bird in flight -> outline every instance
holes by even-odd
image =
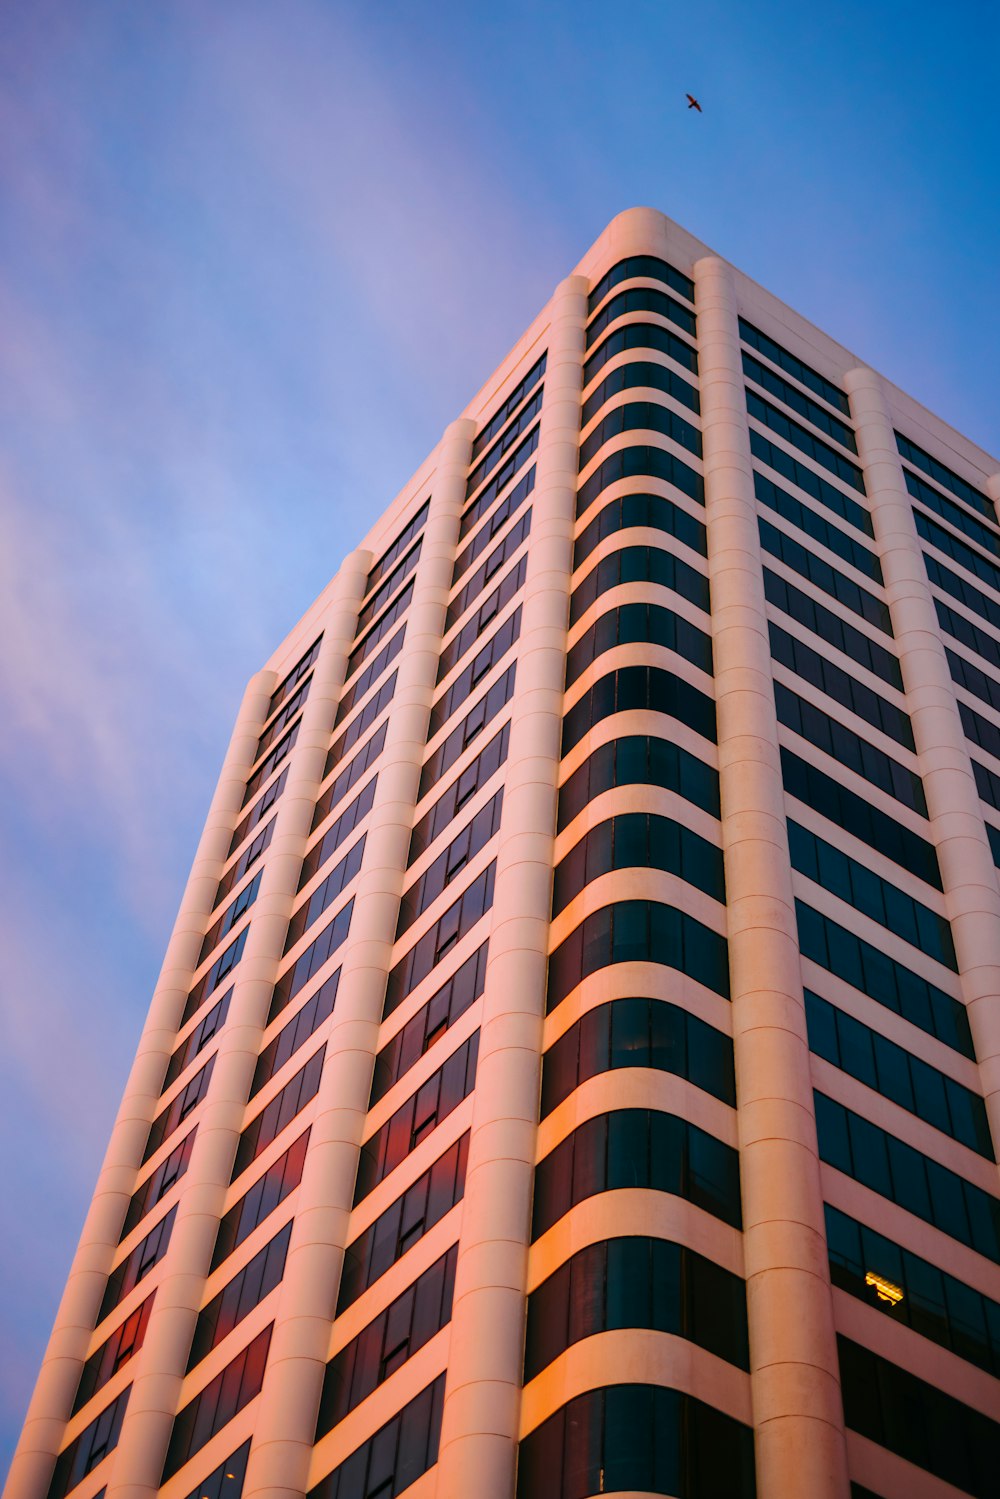
[[[701,106],[695,97],[688,93],[687,92],[686,97],[688,101],[688,108],[697,110],[699,113],[703,112]]]

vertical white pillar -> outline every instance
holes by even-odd
[[[510,1499],[513,1495],[523,1366],[527,1257],[537,1124],[562,709],[579,446],[580,412],[588,283],[583,277],[563,280],[553,298],[521,632],[512,714],[468,1166],[457,1271],[437,1484],[438,1499]]]
[[[733,280],[726,263],[709,256],[695,265],[705,482],[733,1019],[756,1458],[759,1499],[847,1499],[848,1480],[801,974],[787,840],[769,643]]]
[[[322,621],[324,630],[296,745],[291,753],[285,790],[277,805],[274,836],[267,852],[243,954],[237,970],[226,1024],[222,1032],[208,1094],[199,1111],[198,1130],[143,1347],[136,1361],[136,1373],[108,1488],[108,1499],[147,1499],[157,1491],[207,1276],[272,991],[295,898],[297,882],[354,631],[368,554],[349,555],[336,576]]]
[[[244,1488],[245,1499],[301,1498],[306,1485],[355,1184],[360,1145],[367,1114],[373,1065],[437,671],[474,431],[473,422],[459,419],[446,429],[439,452],[398,675],[368,828],[362,869],[357,885],[350,937],[345,950],[323,1077],[316,1105],[279,1305]]]
[[[1000,892],[960,715],[897,448],[889,406],[878,374],[861,366],[847,373],[846,379],[884,577],[899,660],[941,873],[967,1010],[995,1144],[1000,1145]]]
[[[167,1061],[175,1045],[177,1024],[196,966],[206,926],[274,684],[273,672],[257,672],[246,689],[138,1048],[9,1475],[7,1499],[44,1499],[74,1400],[110,1269],[115,1258],[124,1215],[134,1187],[151,1120],[156,1112]]]

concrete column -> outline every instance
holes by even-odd
[[[706,499],[724,847],[757,1473],[760,1499],[807,1495],[812,1499],[847,1499],[848,1479],[800,964],[787,840],[770,656],[733,279],[726,263],[708,256],[695,264]]]
[[[845,376],[862,462],[914,737],[961,975],[962,997],[966,1005],[995,1144],[1000,1145],[1000,893],[964,732],[897,448],[889,407],[879,375],[861,366]],[[1000,486],[994,479],[989,488],[996,495]]]
[[[328,1042],[328,1054],[315,1111],[276,1321],[243,1495],[300,1497],[305,1491],[354,1192],[360,1144],[367,1115],[374,1059],[437,671],[475,425],[460,419],[447,428],[440,448],[399,671],[367,834],[366,847]]]
[[[158,1487],[174,1417],[181,1402],[181,1386],[210,1263],[274,982],[281,959],[287,923],[295,903],[297,881],[329,743],[369,559],[367,553],[353,553],[342,566],[331,589],[323,623],[325,627],[296,746],[291,754],[285,791],[277,804],[275,832],[265,858],[259,892],[252,910],[245,949],[237,970],[227,1022],[222,1032],[208,1097],[199,1110],[198,1131],[146,1334],[108,1489],[108,1499],[149,1499]]]
[[[7,1499],[44,1499],[56,1455],[61,1446],[108,1276],[115,1258],[126,1207],[133,1191],[150,1123],[155,1115],[167,1062],[176,1042],[177,1026],[192,980],[207,923],[274,684],[273,672],[258,672],[248,683],[169,943],[138,1048],[9,1475]]]
[[[572,276],[560,284],[553,299],[521,634],[512,716],[467,1177],[457,1271],[437,1486],[438,1499],[509,1499],[513,1492],[522,1381],[527,1258],[537,1125],[569,594],[575,513],[587,280]]]

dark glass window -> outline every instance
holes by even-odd
[[[993,1375],[1000,1376],[1000,1305],[932,1264],[833,1207],[825,1205],[826,1225],[832,1284]]]
[[[632,867],[657,869],[674,874],[719,901],[725,902],[725,885],[721,850],[676,820],[647,813],[623,813],[592,826],[555,867],[552,912],[555,918],[591,881],[612,870]]]
[[[463,539],[493,507],[501,493],[537,450],[539,431],[537,424],[503,463],[495,475],[468,504],[462,516],[459,531],[459,540]],[[503,522],[494,519],[489,527],[483,530],[489,532],[487,540],[492,539]],[[527,497],[533,482],[530,486],[525,482],[522,500]],[[455,582],[460,574],[456,562]],[[504,516],[504,520],[513,512],[512,508]]]
[[[345,810],[320,841],[314,843],[303,859],[303,871],[298,877],[298,890],[302,888],[335,849],[373,808],[376,776],[372,776],[351,807]],[[355,785],[378,758],[385,746],[388,724],[382,724],[365,745],[319,797],[309,831],[314,832],[346,793]]]
[[[333,745],[328,754],[324,772],[324,778],[331,773],[341,759],[359,740],[391,703],[394,694],[398,673],[394,671],[365,703]]]
[[[254,764],[289,723],[307,699],[312,680],[311,677],[302,683],[277,714],[269,722],[260,736],[253,758]]]
[[[432,705],[427,735],[429,741],[510,650],[519,637],[522,611],[520,605],[480,649],[474,659]]]
[[[1000,591],[1000,570],[995,563],[974,548],[969,546],[937,522],[924,515],[920,510],[914,510],[914,520],[918,534],[922,539],[935,547],[995,590]]]
[[[870,624],[891,636],[893,632],[888,607],[884,602],[763,518],[758,518],[758,527],[763,548],[849,609],[863,618]]]
[[[633,431],[650,431],[666,436],[699,458],[702,454],[701,435],[697,427],[668,408],[655,402],[644,401],[625,403],[610,410],[580,444],[579,467],[582,471],[603,445],[616,436]]]
[[[853,836],[866,843],[939,891],[943,889],[935,846],[873,806],[870,800],[857,795],[790,750],[781,748],[782,777],[786,794],[796,798]]]
[[[514,488],[504,497],[490,517],[488,522],[479,529],[455,562],[452,575],[453,587],[513,516],[520,510],[534,490],[535,482],[535,469],[533,465]],[[465,586],[473,588],[478,571]],[[473,509],[478,506],[478,502],[474,502]],[[463,536],[470,527],[462,532]]]
[[[399,939],[419,917],[441,894],[499,831],[503,801],[502,786],[449,843],[425,871],[404,893],[401,900],[395,939]]]
[[[376,1055],[369,1108],[371,1109],[447,1031],[482,993],[484,988],[488,944],[484,944],[468,958],[448,981]]]
[[[315,1440],[319,1440],[387,1379],[451,1320],[453,1291],[458,1245],[454,1245],[401,1294],[350,1343],[331,1359],[326,1368]]]
[[[865,493],[862,472],[858,467],[800,425],[786,416],[774,406],[747,390],[746,401],[748,414],[805,454],[813,461],[861,493]]]
[[[566,682],[567,689],[603,653],[621,644],[647,643],[671,650],[708,675],[713,671],[712,642],[711,637],[671,609],[651,603],[629,603],[610,610],[596,620],[573,645],[567,655]]]
[[[590,914],[556,949],[550,958],[547,1008],[550,1013],[588,974],[624,961],[649,961],[680,971],[724,997],[729,998],[728,950],[725,939],[680,909],[652,901],[634,900],[608,905]]]
[[[483,482],[496,468],[504,456],[522,434],[526,432],[541,410],[543,390],[539,389],[525,405],[486,454],[470,472],[466,487],[466,498],[470,497]]]
[[[368,634],[355,646],[348,659],[345,681],[349,681],[353,675],[368,656],[389,632],[406,611],[412,599],[414,584],[412,580],[400,593],[385,612],[373,625]]]
[[[312,666],[317,658],[322,639],[321,634],[301,659],[286,676],[275,690],[271,697],[268,708],[268,716],[272,713],[305,675]]]
[[[698,353],[686,340],[662,325],[636,322],[611,332],[588,358],[584,367],[584,385],[585,389],[610,359],[627,350],[640,349],[664,353],[684,368],[696,374],[698,370]]]
[[[84,1477],[95,1469],[117,1446],[131,1390],[131,1385],[125,1389],[58,1455],[46,1499],[63,1499]]]
[[[269,846],[274,831],[275,821],[273,817],[256,836],[243,853],[224,873],[219,883],[213,903],[213,911]],[[286,768],[240,826],[245,827],[250,817],[254,817],[265,800],[271,797],[270,806],[276,798],[270,796],[273,789],[278,795],[283,788],[287,772]],[[243,835],[238,829],[229,853],[242,841]]]
[[[73,1416],[86,1405],[104,1386],[141,1348],[153,1303],[155,1291],[140,1304],[131,1313],[84,1363],[79,1385],[72,1409]]]
[[[705,612],[710,609],[708,580],[703,574],[672,553],[656,547],[629,546],[605,556],[575,588],[571,597],[570,624],[575,624],[603,593],[619,585],[641,581],[653,583],[672,590]]]
[[[661,282],[694,304],[694,284],[691,279],[658,257],[647,255],[634,255],[617,262],[597,283],[588,298],[588,313],[593,313],[611,289],[625,280],[643,277]]]
[[[817,636],[825,643],[841,651],[853,662],[865,668],[899,691],[903,690],[902,676],[896,656],[829,609],[814,600],[766,567],[763,571],[766,600],[774,607]]]
[[[844,725],[779,682],[774,682],[774,693],[778,721],[839,763],[853,771],[923,817],[927,818],[927,809],[921,781],[917,774],[858,736]]]
[[[986,631],[981,629],[935,597],[934,602],[939,625],[943,631],[958,640],[985,660],[996,671],[1000,671],[1000,639]]]
[[[226,1020],[232,989],[229,989],[175,1050],[169,1060],[161,1092],[165,1092],[221,1029]]]
[[[240,1136],[230,1181],[235,1181],[242,1173],[318,1093],[326,1049],[324,1044],[290,1080],[244,1128]]]
[[[175,1417],[161,1481],[165,1483],[176,1472],[261,1391],[272,1329],[272,1323],[260,1333],[191,1401]]]
[[[233,1278],[199,1313],[187,1367],[189,1372],[253,1311],[282,1280],[292,1227],[290,1220]]]
[[[838,1335],[838,1349],[846,1426],[978,1499],[995,1499],[997,1474],[1000,1469],[1000,1425],[867,1349]]]
[[[633,1237],[598,1241],[577,1252],[528,1297],[525,1378],[529,1381],[571,1345],[587,1337],[613,1329],[642,1328],[681,1336],[746,1370],[749,1366],[745,1284],[741,1279],[683,1245],[655,1238]]]
[[[437,1461],[446,1377],[443,1373],[341,1464],[310,1490],[307,1499],[394,1499],[432,1467]]]
[[[361,1147],[354,1199],[355,1207],[408,1156],[471,1092],[475,1084],[479,1037],[478,1030],[465,1043],[457,1048],[438,1071],[423,1083]]]
[[[366,1230],[346,1248],[336,1315],[340,1315],[430,1230],[463,1197],[467,1164],[469,1135],[468,1131],[452,1146]]]
[[[392,1013],[404,999],[462,939],[492,906],[496,861],[479,875],[391,970],[388,977],[384,1013],[384,1017]]]
[[[815,1100],[820,1159],[996,1263],[1000,1263],[1000,1200],[817,1091]]]
[[[229,848],[229,855],[233,854],[247,836],[259,823],[283,792],[287,777],[287,766],[274,781],[270,783],[259,799],[241,821],[234,831]],[[242,876],[238,875],[232,878],[224,893],[228,892],[235,880]],[[216,902],[224,896],[217,893]]]
[[[702,476],[670,452],[660,447],[644,445],[631,445],[617,450],[599,464],[578,490],[577,514],[581,516],[612,483],[625,478],[655,478],[670,484],[700,504],[704,504],[704,484]]]
[[[1000,604],[983,593],[969,581],[945,567],[934,557],[925,552],[923,556],[929,580],[986,620],[996,628],[1000,628]]]
[[[310,1132],[308,1128],[257,1180],[221,1219],[210,1269],[214,1271],[289,1194],[300,1183]]]
[[[177,1092],[166,1107],[151,1123],[141,1164],[145,1164],[190,1114],[206,1094],[213,1073],[215,1059],[214,1055],[185,1086]]]
[[[744,352],[741,357],[744,375],[826,435],[857,455],[856,440],[852,429],[789,382],[781,378],[759,361]]]
[[[787,823],[792,867],[868,917],[919,949],[922,953],[957,972],[958,968],[949,924],[946,918],[916,900],[873,872],[867,864],[853,859],[789,818]]]
[[[661,713],[679,720],[715,744],[716,739],[715,703],[713,699],[670,671],[655,667],[627,666],[609,673],[585,691],[564,716],[562,750],[564,756],[599,722],[613,714],[639,709]]]
[[[749,346],[844,414],[850,416],[850,407],[847,395],[838,387],[744,319],[739,318],[739,337]]]
[[[273,1020],[281,1011],[301,990],[314,974],[320,970],[346,940],[349,932],[354,902],[353,896],[314,940],[280,976],[274,987],[269,1012],[269,1021]]]
[[[370,591],[391,569],[396,561],[403,553],[425,524],[429,511],[429,499],[422,505],[369,572],[366,582],[366,593]]]
[[[984,1099],[972,1091],[806,989],[805,993],[810,1049],[913,1114],[990,1160],[995,1159]]]
[[[514,555],[530,533],[532,513],[530,507],[484,562],[453,597],[446,614],[445,629],[446,634],[462,616],[469,606]],[[497,598],[496,611],[500,609],[507,600],[523,584],[523,568],[517,568],[496,592]],[[439,669],[439,680],[449,668]],[[453,659],[458,660],[463,651],[457,651]],[[515,586],[509,580],[514,578],[520,579]]]
[[[995,523],[996,515],[992,502],[977,489],[901,434],[896,432],[896,441],[901,456],[974,509]]]
[[[288,755],[296,743],[301,723],[300,718],[274,747],[247,781],[244,795],[241,806],[245,806],[253,798],[264,783]]]
[[[580,534],[575,544],[573,566],[578,569],[601,541],[611,534],[634,527],[654,529],[672,537],[702,556],[707,556],[706,527],[670,500],[662,496],[635,494],[620,497],[606,504]],[[585,512],[578,504],[577,515],[582,516]]]
[[[938,491],[908,470],[904,468],[904,476],[908,492],[912,498],[924,504],[941,518],[978,544],[1000,556],[1000,534],[985,525]]]
[[[649,389],[659,391],[670,396],[695,414],[700,413],[700,403],[697,389],[668,366],[648,361],[631,361],[613,369],[588,398],[583,407],[581,425],[585,427],[607,401],[622,391],[633,389]]]
[[[415,827],[411,836],[407,865],[412,865],[440,834],[452,825],[454,819],[481,787],[485,786],[507,760],[509,733],[509,723],[505,723],[501,730],[438,799]]]
[[[192,1490],[186,1499],[241,1499],[251,1443],[251,1439],[247,1439],[238,1450],[220,1464]]]
[[[254,877],[240,892],[236,898],[216,921],[205,935],[196,966],[200,966],[217,945],[233,928],[246,913],[257,897],[262,871],[258,871]]]
[[[570,1401],[520,1442],[516,1499],[577,1499],[606,1492],[638,1491],[684,1499],[755,1499],[753,1430],[691,1396],[662,1386],[620,1384],[586,1392]]]
[[[484,631],[522,588],[526,574],[527,558],[523,555],[519,562],[504,578],[499,587],[492,592],[461,629],[444,648],[440,658],[437,679],[440,683],[474,644],[481,639]],[[487,570],[493,559],[492,555],[485,565]],[[524,519],[530,520],[530,510]]]
[[[313,924],[344,891],[360,870],[366,839],[364,833],[344,857],[295,911],[290,920],[283,950],[286,954]]]
[[[544,353],[506,400],[479,432],[474,441],[472,448],[472,459],[477,458],[501,430],[521,402],[530,392],[542,377],[546,367],[546,356]]]
[[[196,1126],[174,1149],[134,1192],[129,1202],[120,1236],[120,1241],[125,1239],[153,1207],[157,1205],[188,1169],[197,1130]]]
[[[945,649],[952,679],[972,694],[978,697],[996,711],[1000,711],[1000,685],[995,674],[985,672],[949,649]]]
[[[99,1326],[104,1319],[156,1265],[166,1253],[176,1212],[176,1205],[150,1230],[145,1237],[110,1273],[95,1326]]]
[[[738,1152],[685,1120],[669,1113],[640,1109],[623,1109],[596,1116],[578,1127],[537,1164],[531,1240],[537,1240],[576,1204],[602,1192],[631,1188],[642,1188],[680,1196],[734,1227],[742,1227],[739,1184]]]
[[[975,1056],[965,1006],[939,988],[801,901],[796,900],[796,909],[801,954],[953,1049],[975,1061]]]
[[[883,576],[880,562],[876,554],[797,499],[787,493],[755,469],[754,484],[756,499],[786,520],[878,584],[883,585]]]
[[[847,672],[772,622],[769,627],[772,655],[775,660],[845,707],[908,749],[914,751],[914,744],[909,717],[904,711],[855,679]]]
[[[562,830],[598,795],[614,786],[634,784],[658,786],[673,791],[715,817],[720,815],[718,772],[675,743],[650,736],[627,736],[609,742],[595,750],[562,786],[559,793],[558,831]]]
[[[1000,758],[1000,728],[970,708],[964,702],[959,702],[958,706],[964,732],[967,738],[995,758]]]
[[[251,1100],[333,1013],[341,970],[339,969],[323,983],[264,1049],[259,1055],[249,1095]]]
[[[405,623],[375,658],[357,677],[340,699],[335,720],[335,728],[343,722],[401,651],[405,636],[406,628]]]
[[[593,317],[587,327],[586,346],[589,351],[611,323],[626,314],[634,312],[650,312],[663,317],[692,337],[696,336],[696,320],[694,312],[690,310],[665,293],[649,287],[636,287],[618,293],[607,302],[599,313]]]
[[[417,542],[369,597],[359,613],[356,635],[359,638],[416,566],[421,553],[422,539]]]
[[[736,1101],[732,1042],[729,1037],[680,1007],[661,1000],[637,997],[612,1000],[589,1010],[548,1049],[542,1060],[541,1118],[545,1117],[589,1077],[624,1067],[645,1067],[683,1077],[733,1107]]]
[[[750,428],[750,447],[753,458],[764,464],[837,516],[870,537],[874,535],[870,514],[863,506],[781,448],[777,446],[756,429]]]
[[[240,960],[249,930],[249,923],[240,932],[234,941],[216,960],[195,985],[188,995],[180,1022],[181,1026],[185,1025],[200,1008],[204,1001],[232,971]]]
[[[502,709],[513,695],[516,667],[515,660],[473,706],[462,721],[443,738],[424,763],[418,790],[418,801],[422,800],[425,795],[458,759]]]

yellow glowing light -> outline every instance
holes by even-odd
[[[904,1294],[901,1288],[875,1272],[867,1271],[865,1278],[866,1284],[874,1288],[879,1299],[889,1302],[893,1307],[902,1300]]]

